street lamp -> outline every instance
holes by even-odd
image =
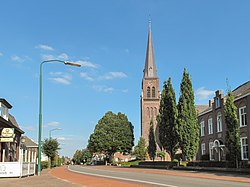
[[[64,63],[66,65],[74,66],[79,67],[82,65],[70,62],[59,60],[46,60],[44,61],[40,64],[40,84],[39,101],[39,120],[38,137],[38,176],[40,176],[41,168],[41,141],[42,125],[42,66],[44,63],[48,63],[57,62]]]
[[[51,132],[57,130],[62,130],[62,128],[56,128],[49,130],[49,139],[51,139]]]

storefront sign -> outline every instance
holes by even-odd
[[[14,128],[3,128],[1,135],[2,138],[13,138],[14,136]]]
[[[0,138],[0,142],[13,142],[14,140],[14,138]]]

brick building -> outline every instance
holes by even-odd
[[[155,62],[154,58],[154,54],[152,38],[151,23],[151,21],[149,22],[148,39],[145,64],[143,77],[142,82],[141,106],[141,136],[145,139],[147,146],[148,144],[148,140],[150,125],[150,121],[152,120],[154,125],[155,131],[157,131],[156,126],[157,128],[157,124],[156,117],[159,112],[160,98],[159,83],[159,79],[157,75],[157,71]],[[157,135],[159,133],[155,133],[156,135],[156,140],[159,145],[159,143]]]
[[[201,111],[198,116],[198,120],[201,126],[200,137],[200,143],[199,150],[197,156],[198,160],[202,159],[220,161],[225,160],[227,152],[225,145],[226,128],[224,110],[224,105],[226,101],[226,97],[223,95],[221,90],[215,91],[215,97],[209,101],[209,106],[207,106],[205,110]],[[250,124],[249,126],[250,118],[250,80],[236,88],[233,92],[235,97],[234,102],[237,109],[237,115],[239,120],[240,130],[241,157],[242,160],[250,160],[250,155],[248,150],[250,150]]]

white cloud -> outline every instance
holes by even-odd
[[[63,60],[68,60],[69,58],[69,56],[65,53],[63,53],[59,55],[58,54],[57,58]]]
[[[112,93],[114,90],[114,88],[105,86],[106,85],[95,85],[94,84],[93,89],[99,92]]]
[[[100,77],[100,79],[111,80],[111,79],[120,78],[124,78],[128,76],[124,73],[122,72],[110,72],[105,75]]]
[[[61,137],[57,137],[56,139],[61,141],[72,140],[72,138]]]
[[[91,81],[95,80],[91,77],[85,72],[81,72],[80,75],[80,76],[86,80]]]
[[[206,90],[205,87],[201,87],[197,89],[195,93],[196,96],[198,100],[203,100],[207,99],[214,94],[214,91],[212,90]]]
[[[45,60],[53,60],[51,59],[65,60],[65,61],[69,59],[69,57],[66,53],[62,53],[58,55],[46,54],[42,54],[42,59]]]
[[[42,56],[42,60],[47,60],[56,59],[54,55],[47,54],[43,54]]]
[[[41,44],[35,47],[43,50],[51,51],[54,51],[53,47],[47,45]]]
[[[19,62],[29,61],[32,59],[28,56],[25,56],[21,57],[17,55],[12,55],[11,58],[12,61]]]
[[[93,68],[97,68],[97,65],[90,62],[91,61],[81,60],[77,60],[79,61],[75,61],[74,63],[81,64],[81,66],[86,67]]]
[[[36,130],[35,126],[21,126],[20,128],[25,131],[35,131]]]
[[[60,122],[54,121],[48,123],[44,126],[49,126],[56,127],[60,125]]]
[[[69,74],[68,74],[61,72],[50,72],[50,75],[54,77],[48,79],[56,83],[61,84],[67,85],[71,84],[72,76]]]

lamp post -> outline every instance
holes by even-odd
[[[51,139],[51,132],[57,130],[62,130],[62,128],[56,128],[49,130],[49,139]]]
[[[44,61],[40,64],[40,84],[39,101],[39,120],[38,137],[38,176],[40,176],[41,168],[41,141],[42,125],[42,66],[44,63],[48,63],[57,62],[64,63],[66,65],[74,66],[79,67],[82,65],[70,62],[59,60],[46,60]]]

